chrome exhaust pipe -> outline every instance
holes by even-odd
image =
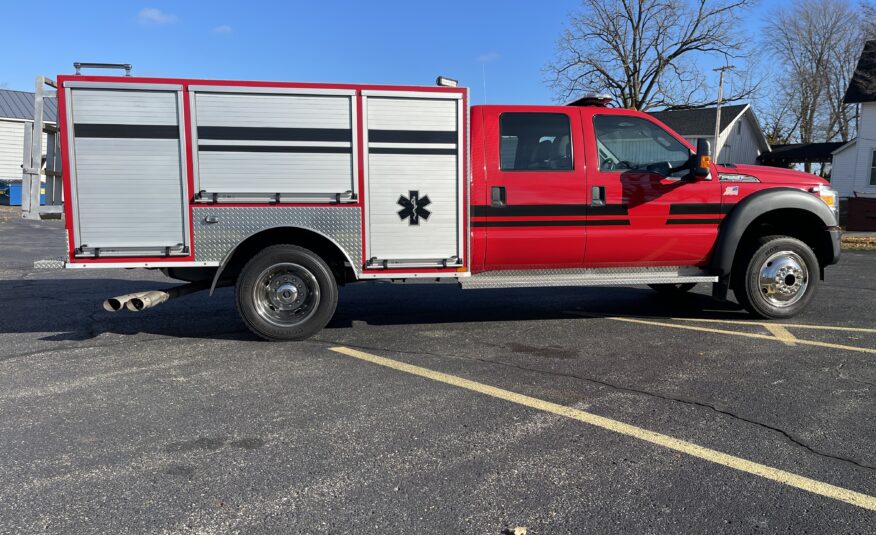
[[[103,309],[109,312],[115,312],[123,309],[130,300],[138,296],[144,292],[138,292],[109,298],[103,301]]]
[[[124,305],[129,311],[136,312],[157,306],[169,300],[180,297],[206,289],[210,286],[210,281],[199,281],[173,287],[163,290],[148,291],[130,295]]]
[[[133,297],[126,302],[125,306],[130,312],[135,312],[156,306],[166,301],[172,297],[167,291],[147,291]]]

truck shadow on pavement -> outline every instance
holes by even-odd
[[[341,288],[337,313],[326,329],[348,329],[356,323],[376,326],[537,321],[576,318],[589,315],[692,317],[722,319],[744,319],[750,317],[734,303],[716,301],[705,293],[709,288],[705,284],[693,292],[676,296],[665,296],[646,288],[558,288],[463,290],[452,284],[422,284],[356,283]],[[65,279],[0,280],[0,333],[36,333],[45,341],[81,341],[93,339],[103,334],[130,335],[148,334],[160,336],[251,341],[256,339],[237,316],[232,288],[220,289],[211,297],[205,292],[184,297],[141,312],[106,312],[101,305],[103,299],[111,296],[172,286],[173,282],[73,278]]]

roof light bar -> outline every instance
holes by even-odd
[[[438,76],[436,80],[436,85],[443,87],[458,87],[459,82],[457,80],[442,76]]]
[[[568,106],[590,106],[607,107],[612,102],[613,98],[610,94],[589,93],[577,99],[566,104]]]

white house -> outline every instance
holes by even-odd
[[[756,164],[759,156],[763,153],[770,151],[770,147],[750,104],[721,106],[721,126],[719,136],[721,146],[718,163]],[[716,108],[699,108],[695,109],[652,112],[653,116],[674,130],[696,147],[697,139],[707,139],[715,149],[714,137],[716,116]]]
[[[21,180],[22,172],[24,133],[24,123],[32,123],[34,116],[34,93],[0,89],[0,180]],[[45,99],[44,120],[50,123],[56,123],[57,112],[55,99]],[[42,146],[45,147],[45,138]]]
[[[831,178],[832,185],[839,193],[841,197],[876,197],[876,40],[866,43],[844,99],[846,104],[859,104],[858,137],[833,151]]]

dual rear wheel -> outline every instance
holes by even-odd
[[[236,286],[236,301],[239,313],[247,327],[257,335],[268,340],[278,341],[303,340],[320,331],[331,319],[337,306],[338,288],[334,275],[324,260],[310,250],[293,245],[283,244],[268,247],[257,254],[244,266],[238,278]]]

